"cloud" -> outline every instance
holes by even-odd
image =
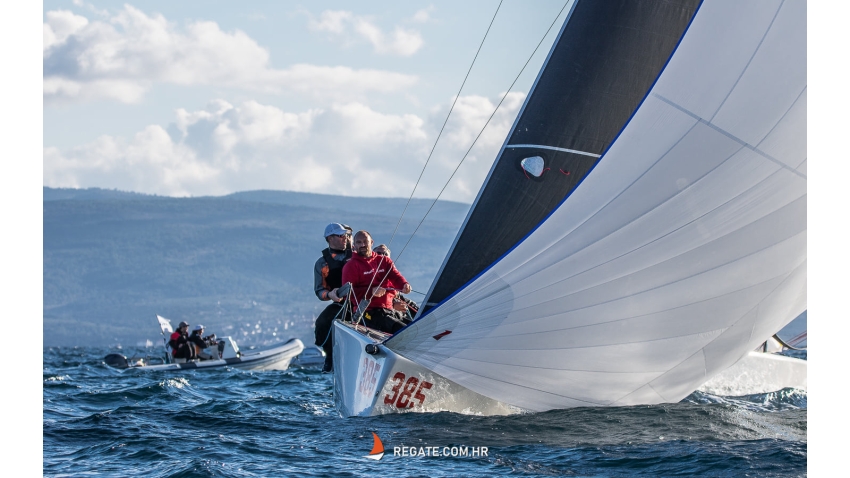
[[[43,24],[43,53],[46,54],[53,46],[63,44],[68,38],[88,25],[88,19],[65,10],[58,10],[46,12],[47,22]]]
[[[243,190],[270,189],[339,194],[353,196],[406,197],[410,195],[448,109],[448,104],[435,108],[428,119],[410,114],[385,114],[358,102],[335,103],[328,107],[297,112],[287,112],[275,106],[249,101],[236,105],[217,99],[196,112],[178,108],[170,125],[150,125],[127,140],[117,137],[103,136],[89,143],[63,151],[52,147],[44,148],[44,185],[52,187],[104,187],[174,196],[220,195]],[[416,197],[436,197],[499,100],[470,96],[459,98],[455,111],[417,191]],[[473,200],[519,109],[525,94],[511,93],[447,189],[444,198],[469,202]]]
[[[391,33],[386,33],[367,17],[354,15],[351,11],[325,10],[320,15],[318,20],[310,19],[308,26],[313,31],[330,33],[334,36],[340,38],[346,43],[353,43],[356,36],[366,40],[371,44],[376,53],[403,56],[410,56],[414,54],[423,46],[424,42],[419,31],[406,29],[396,26]]]
[[[86,187],[90,183],[110,184],[115,188],[132,191],[165,192],[178,196],[189,195],[193,189],[214,182],[222,170],[199,159],[193,150],[185,145],[173,142],[166,131],[161,126],[151,125],[135,135],[130,142],[108,136],[104,136],[66,155],[55,148],[44,148],[44,164],[45,186],[55,185],[63,187]],[[152,183],[158,186],[151,190]]]
[[[353,98],[357,99],[370,92],[388,93],[407,89],[417,82],[416,76],[379,70],[297,64],[284,69],[271,68],[269,52],[240,30],[225,33],[215,22],[197,21],[180,28],[159,14],[149,15],[126,4],[123,10],[104,21],[88,19],[64,10],[48,11],[43,26],[44,87],[43,94],[46,102],[106,98],[128,103],[138,102],[155,83],[164,83],[187,86],[211,85],[244,89],[277,94],[289,92],[330,99]]]
[[[109,12],[104,9],[100,9],[96,8],[93,4],[87,3],[82,0],[73,0],[72,3],[76,6],[80,8],[84,8],[100,16],[105,17],[109,17]]]
[[[412,20],[417,23],[428,23],[431,19],[430,14],[435,8],[432,4],[427,7],[419,10],[413,15]]]
[[[353,13],[346,11],[341,11],[325,10],[320,15],[319,20],[310,19],[307,26],[314,31],[323,31],[338,34],[342,34],[346,31],[347,25],[354,17]]]

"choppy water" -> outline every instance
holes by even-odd
[[[371,418],[341,418],[334,409],[331,377],[315,370],[293,369],[281,372],[253,372],[234,369],[172,372],[117,371],[102,364],[102,357],[115,350],[92,348],[45,348],[43,356],[43,472],[44,476],[196,476],[200,477],[311,476],[547,476],[691,476],[805,476],[807,467],[807,394],[794,390],[730,399],[696,392],[678,404],[613,408],[585,408],[501,417],[476,417],[450,413],[397,415]],[[487,456],[464,457],[392,456],[393,446],[420,447],[487,447]],[[388,453],[380,462],[363,458],[372,448],[372,431],[382,439]]]

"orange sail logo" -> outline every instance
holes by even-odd
[[[380,439],[375,432],[372,432],[373,438],[373,447],[369,454],[364,457],[377,461],[381,459],[384,455],[384,447]]]

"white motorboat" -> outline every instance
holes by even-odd
[[[228,336],[219,338],[215,347],[208,347],[200,355],[212,358],[191,360],[178,363],[172,358],[167,345],[168,338],[173,331],[169,320],[157,315],[163,336],[165,349],[161,355],[157,357],[128,358],[120,354],[109,354],[103,359],[107,365],[121,369],[141,369],[155,371],[170,371],[192,369],[209,369],[227,367],[254,370],[285,370],[289,367],[292,360],[304,351],[304,346],[301,340],[293,338],[279,344],[259,350],[241,351],[233,338]]]
[[[704,1],[646,2],[577,0],[571,3],[561,30],[474,203],[412,323],[391,337],[337,320],[334,325],[334,396],[341,415],[370,415],[421,410],[491,414],[591,406],[619,406],[677,402],[727,370],[734,381],[736,363],[751,372],[746,380],[768,382],[764,372],[772,369],[769,387],[799,386],[807,368],[804,360],[749,354],[807,308],[806,2],[755,2]]]
[[[317,368],[321,369],[324,364],[326,354],[320,347],[313,345],[305,346],[305,347],[302,353],[292,359],[290,366],[304,368]]]

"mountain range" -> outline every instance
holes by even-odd
[[[243,345],[261,345],[296,337],[312,344],[313,319],[328,303],[319,301],[313,293],[313,267],[326,243],[321,234],[328,223],[339,222],[370,231],[377,243],[389,243],[398,268],[415,289],[409,297],[420,302],[437,272],[468,211],[470,204],[424,199],[384,198],[355,197],[266,190],[241,192],[223,196],[177,198],[103,189],[59,189],[43,188],[43,345],[136,345],[161,341],[155,315],[206,326],[206,332],[233,336]]]

